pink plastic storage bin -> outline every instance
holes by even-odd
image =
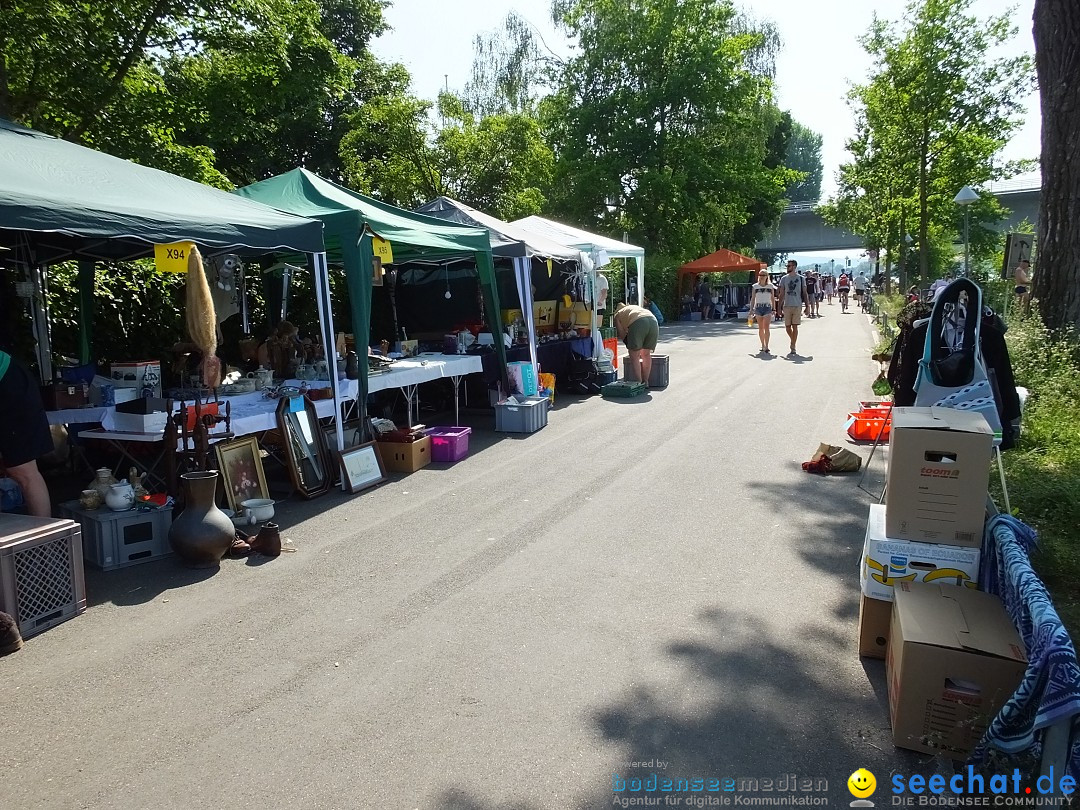
[[[432,453],[431,458],[433,462],[455,462],[461,460],[468,454],[469,436],[471,432],[471,427],[453,426],[434,426],[426,430],[432,441]]]

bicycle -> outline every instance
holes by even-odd
[[[838,295],[842,309],[842,313],[847,313],[848,303],[849,288],[839,288]]]

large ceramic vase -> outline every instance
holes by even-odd
[[[215,505],[215,496],[219,474],[218,470],[182,474],[185,498],[185,509],[173,522],[169,532],[169,542],[176,554],[190,567],[201,568],[216,567],[235,539],[235,528],[231,520]]]

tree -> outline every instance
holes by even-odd
[[[871,246],[890,246],[892,235],[907,231],[911,222],[919,248],[919,273],[924,279],[948,261],[964,214],[951,200],[962,186],[980,184],[1009,175],[1012,166],[993,161],[1019,123],[1020,102],[1032,84],[1031,60],[1026,56],[990,59],[985,55],[992,46],[1016,34],[1005,15],[981,21],[966,13],[973,0],[914,0],[906,7],[904,32],[876,17],[862,43],[875,61],[869,83],[855,87],[849,95],[859,132],[847,145],[854,159],[841,167],[837,199],[822,212],[833,222],[866,237]],[[985,194],[969,211],[972,222],[972,253],[976,258],[992,254],[998,236],[978,224],[1002,218],[1003,211],[994,197]]]
[[[195,179],[225,187],[250,182],[301,164],[337,180],[342,176],[338,146],[352,111],[384,93],[369,80],[387,75],[367,50],[367,42],[385,28],[380,0],[151,0],[62,3],[51,0],[0,0],[0,114],[47,132]]]
[[[1038,233],[1038,266],[1033,278],[1033,294],[1044,322],[1049,328],[1080,327],[1080,208],[1080,139],[1075,135],[1080,129],[1080,51],[1075,43],[1080,42],[1080,9],[1073,0],[1036,0],[1034,10],[1034,33],[1042,112],[1042,192]]]
[[[800,202],[817,203],[820,197],[823,174],[822,148],[823,142],[822,135],[797,122],[791,122],[791,134],[784,162],[787,167],[806,175],[789,185],[786,191],[788,200],[793,203]]]
[[[780,165],[766,167],[767,142],[781,118],[771,100],[769,72],[760,66],[769,39],[760,31],[749,31],[728,0],[645,0],[631,4],[615,0],[570,0],[561,6],[560,24],[577,43],[576,53],[558,77],[558,90],[540,103],[541,115],[557,159],[550,211],[614,234],[629,230],[655,250],[681,255],[699,255],[731,242],[737,228],[753,219],[752,205],[780,200],[791,173]]]

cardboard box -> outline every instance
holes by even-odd
[[[114,429],[118,431],[142,433],[160,433],[164,431],[168,415],[168,400],[153,398],[139,398],[131,401],[117,404],[112,420]]]
[[[412,443],[389,442],[379,441],[379,451],[385,467],[389,471],[410,473],[429,465],[432,459],[431,450],[431,437],[426,435],[421,439]]]
[[[530,361],[516,361],[507,363],[508,382],[512,393],[518,393],[527,396],[536,396],[538,392],[538,379],[536,369]]]
[[[949,408],[898,408],[893,410],[888,469],[886,478],[887,498],[886,533],[889,538],[974,547],[981,547],[994,433],[982,415]]]
[[[981,550],[976,548],[890,539],[886,534],[886,507],[881,504],[871,504],[869,512],[860,567],[860,582],[863,595],[888,602],[892,602],[895,585],[900,582],[919,581],[933,583],[959,585],[975,588],[978,578]]]
[[[860,606],[858,632],[860,656],[885,659],[889,635],[892,609],[892,603],[876,599],[863,595],[860,600]]]
[[[110,367],[110,375],[115,388],[133,388],[138,390],[141,396],[160,397],[162,392],[161,387],[161,374],[160,361],[135,361],[113,363]]]
[[[965,759],[1003,705],[1015,691],[1025,674],[1027,660],[1023,644],[999,599],[991,594],[954,586],[904,582],[897,587],[892,611],[887,659],[887,677],[890,715],[894,745],[926,753],[941,753],[956,759]]]
[[[534,302],[534,326],[539,331],[557,327],[556,320],[556,301],[552,300],[548,301],[540,301]]]

